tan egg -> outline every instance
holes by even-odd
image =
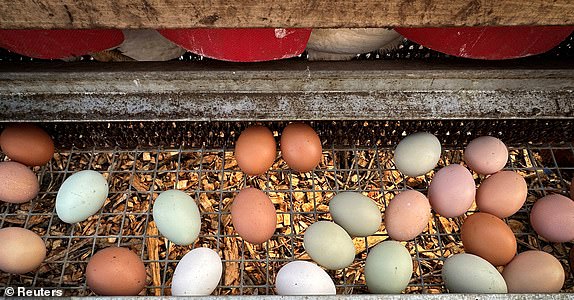
[[[9,162],[0,162],[0,200],[5,202],[18,204],[27,202],[35,198],[38,194],[40,188],[38,180],[34,172],[25,165],[15,162],[7,161]]]
[[[260,244],[270,239],[275,231],[277,219],[274,205],[266,194],[259,189],[248,187],[240,191],[233,201],[231,211],[232,222],[234,227],[237,232],[244,240],[253,244]]]
[[[2,150],[11,160],[19,162],[29,166],[39,166],[44,165],[54,156],[54,144],[52,139],[43,129],[31,124],[16,124],[5,128],[0,135],[0,147]]]
[[[431,207],[429,201],[424,194],[413,190],[408,190],[400,193],[391,200],[385,211],[385,218],[384,220],[387,232],[392,239],[400,241],[406,241],[414,238],[424,231],[427,225],[431,216]]]
[[[271,167],[275,160],[277,152],[276,143],[272,133],[266,126],[255,125],[244,130],[240,135],[235,145],[235,157],[241,170],[248,175],[259,175],[264,173]]]
[[[139,294],[146,284],[146,272],[144,264],[138,255],[129,249],[120,247],[108,247],[95,253],[89,261],[86,270],[86,280],[87,284],[92,291],[98,295],[109,296],[134,296]]]
[[[504,269],[502,273],[507,285],[509,293],[559,293],[564,284],[565,276],[564,270],[560,262],[552,255],[542,251],[531,250],[518,254]]]
[[[471,141],[464,150],[464,159],[468,167],[479,174],[486,175],[496,173],[505,167],[508,159],[508,150],[505,144],[500,139],[489,136],[481,136]]]
[[[8,273],[19,274],[23,274],[34,270],[39,267],[45,258],[46,254],[46,248],[44,243],[40,236],[33,232],[27,229],[16,227],[10,227],[6,228],[0,229],[0,270]]]
[[[528,190],[526,182],[522,176],[515,172],[511,171],[501,171],[490,176],[482,182],[477,190],[476,201],[477,206],[481,212],[486,212],[501,218],[505,218],[510,216],[517,212],[523,205],[526,200]]]
[[[516,239],[512,231],[507,224],[497,217],[493,215],[479,212],[469,216],[464,222],[461,231],[461,237],[465,252],[477,255],[488,261],[495,266],[503,266],[510,262],[516,254],[517,248],[517,244]]]
[[[281,136],[280,147],[283,159],[294,170],[300,172],[307,172],[312,170],[320,163],[322,156],[322,146],[318,135],[309,125],[302,123],[291,123],[285,127]]]
[[[559,194],[550,194],[536,201],[531,210],[530,215],[530,221],[533,228],[537,233],[548,241],[561,243],[562,242],[568,242],[574,240],[574,200]]]

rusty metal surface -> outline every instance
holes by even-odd
[[[570,60],[542,63],[530,60],[498,64],[457,60],[445,63],[414,61],[360,61],[333,63],[315,63],[297,60],[259,64],[226,64],[211,62],[180,63],[56,64],[31,64],[13,65],[5,64],[0,67],[0,121],[103,121],[174,120],[197,121],[294,120],[386,120],[459,119],[574,118],[574,62]]]

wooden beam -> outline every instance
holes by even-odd
[[[191,28],[258,27],[311,27],[316,28],[363,27],[462,26],[495,25],[574,25],[574,0],[472,0],[468,1],[456,0],[275,0],[258,1],[238,0],[233,1],[219,0],[192,1],[186,0],[38,0],[2,0],[0,4],[0,29],[75,29],[98,28]]]

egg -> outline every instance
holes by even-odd
[[[462,253],[453,255],[445,260],[442,270],[442,277],[446,287],[451,293],[481,294],[508,293],[507,286],[503,277],[494,266],[487,261],[473,254]]]
[[[167,39],[154,29],[126,29],[122,31],[125,40],[118,46],[118,50],[124,55],[139,61],[165,61],[177,58],[183,55],[187,51]]]
[[[408,190],[401,192],[391,200],[385,211],[385,224],[388,235],[394,240],[405,241],[413,239],[421,233],[426,228],[431,216],[431,207],[429,201],[425,195],[415,190]]]
[[[62,221],[70,224],[83,221],[98,212],[104,204],[108,194],[109,188],[106,178],[96,171],[90,170],[85,170],[74,173],[64,181],[59,190],[56,197],[56,212],[58,216]]]
[[[331,199],[329,203],[329,210],[334,221],[336,223],[345,229],[349,235],[356,237],[362,237],[374,234],[380,227],[382,219],[382,214],[375,202],[370,198],[358,192],[341,192]]]
[[[139,294],[146,285],[146,270],[144,265],[139,256],[128,248],[118,247],[109,247],[98,251],[91,257],[87,265],[85,274],[86,276],[86,283],[91,290],[98,295],[107,296],[134,296]]]
[[[237,232],[244,240],[253,244],[260,244],[269,240],[275,232],[277,221],[276,211],[274,205],[266,194],[259,189],[248,187],[240,191],[233,201],[231,211],[232,222],[234,227]]]
[[[272,133],[266,126],[255,125],[244,130],[240,135],[235,145],[235,156],[238,165],[242,171],[248,175],[260,175],[266,172],[273,164],[277,154],[276,143]]]
[[[426,174],[434,168],[435,168],[440,158],[441,152],[441,144],[437,137],[427,132],[418,132],[407,136],[401,140],[395,149],[394,154],[394,161],[396,166],[399,171],[408,176],[414,177]]]
[[[32,231],[30,230],[18,227],[8,227],[0,229],[0,270],[7,273],[18,274],[22,274],[33,271],[38,268],[46,257],[46,247],[42,238]]]
[[[189,195],[182,191],[178,190],[168,190],[163,192],[158,196],[153,205],[153,218],[156,224],[158,231],[174,244],[181,245],[188,245],[194,242],[199,235],[201,224],[200,213],[196,203]]]
[[[275,282],[276,288],[277,295],[295,296],[306,295],[336,295],[336,290],[335,285],[329,275],[322,269],[313,263],[305,261],[292,261],[281,268],[277,273]]]
[[[476,138],[469,143],[463,152],[464,160],[469,168],[479,174],[486,175],[496,173],[504,168],[508,159],[508,150],[505,144],[500,139],[489,136],[483,136]]]
[[[477,190],[476,197],[476,204],[480,211],[492,214],[500,218],[505,218],[510,216],[517,212],[523,205],[527,197],[528,188],[525,179],[520,175],[513,171],[500,171],[490,176],[483,181]]]
[[[444,217],[451,218],[461,216],[471,207],[476,195],[476,186],[472,174],[469,170],[462,166],[457,164],[453,164],[442,168],[434,175],[428,189],[428,196],[431,206],[436,212]]]
[[[2,150],[11,160],[19,162],[29,166],[39,166],[44,165],[54,156],[54,144],[52,138],[43,129],[31,124],[14,124],[5,128],[0,135],[0,147]]]
[[[171,287],[171,292],[173,296],[208,296],[213,292],[219,283],[221,278],[223,268],[221,259],[218,253],[209,248],[201,247],[192,250],[183,256],[177,265],[173,275]]]
[[[510,262],[515,256],[517,249],[517,244],[515,236],[509,226],[496,216],[490,214],[478,212],[465,219],[461,229],[461,239],[464,246],[465,252],[477,255],[486,260],[495,266],[503,266]]]
[[[548,241],[561,243],[562,242],[568,242],[574,240],[574,201],[564,196],[557,194],[550,194],[536,201],[531,210],[530,217],[530,221],[533,228],[536,232],[538,234]]]
[[[282,156],[286,163],[294,170],[300,172],[307,172],[313,170],[320,163],[322,156],[322,146],[318,135],[309,125],[302,123],[291,123],[285,127],[281,135],[280,146]]]
[[[564,270],[560,262],[554,256],[542,251],[531,250],[519,254],[505,267],[502,273],[507,285],[509,293],[559,293],[564,284],[565,276]]]
[[[384,241],[370,250],[367,256],[365,264],[365,278],[368,289],[372,293],[401,293],[407,286],[413,273],[413,263],[409,251],[400,243],[396,241]]]
[[[303,243],[304,248],[309,256],[318,264],[330,270],[338,270],[350,266],[354,260],[355,254],[355,250],[353,242],[351,238],[343,228],[335,223],[326,221],[319,221],[314,223],[305,230]]]
[[[6,161],[8,162],[0,162],[0,200],[9,203],[14,203],[18,204],[27,202],[35,198],[38,194],[40,188],[38,180],[34,172],[24,165],[16,162]]]

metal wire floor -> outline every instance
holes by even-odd
[[[59,152],[46,167],[36,168],[42,191],[33,202],[20,205],[0,203],[0,227],[18,226],[28,228],[43,237],[48,250],[46,260],[36,272],[22,275],[0,274],[0,294],[5,287],[27,286],[64,289],[64,296],[93,295],[86,285],[84,271],[88,261],[95,251],[113,245],[128,247],[140,255],[148,271],[148,285],[141,295],[170,295],[171,278],[178,260],[193,247],[206,246],[218,251],[223,260],[224,272],[215,295],[246,294],[274,294],[275,273],[287,262],[297,259],[310,260],[304,251],[302,244],[304,229],[317,220],[330,220],[327,203],[338,191],[349,190],[359,191],[374,199],[383,211],[395,194],[406,189],[416,189],[425,193],[434,172],[419,178],[404,178],[392,164],[392,147],[339,147],[325,147],[322,162],[313,172],[302,174],[291,172],[280,157],[265,175],[247,178],[239,169],[233,157],[233,149],[162,149],[146,148],[130,150],[75,150]],[[564,292],[574,292],[574,282],[567,259],[572,243],[557,244],[543,241],[531,230],[527,214],[535,200],[549,193],[568,194],[570,180],[574,174],[574,149],[572,143],[558,146],[520,146],[510,148],[510,157],[507,169],[515,170],[525,177],[529,188],[527,202],[518,213],[506,220],[516,235],[520,252],[530,249],[540,249],[549,252],[562,262],[566,273]],[[448,219],[435,215],[422,235],[406,243],[414,261],[414,272],[406,293],[446,293],[440,274],[443,260],[450,255],[464,251],[458,232],[464,218]],[[100,171],[109,181],[110,192],[102,211],[83,222],[72,225],[61,222],[55,214],[55,198],[60,185],[72,173],[86,169]],[[202,225],[199,239],[191,246],[174,246],[158,233],[151,216],[152,204],[159,192],[173,188],[184,190],[195,199],[201,211]],[[278,212],[277,229],[271,240],[263,245],[253,245],[243,242],[234,232],[229,214],[231,202],[238,190],[247,185],[257,187],[267,192]],[[339,294],[367,294],[363,272],[365,259],[369,249],[388,238],[383,224],[374,236],[354,239],[356,254],[355,262],[348,268],[329,272],[335,283]],[[462,162],[462,147],[443,150],[439,166]],[[483,179],[475,175],[477,184]]]

